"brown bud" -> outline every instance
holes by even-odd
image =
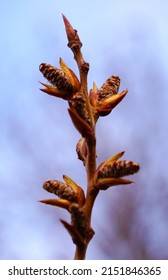
[[[75,93],[79,91],[81,86],[81,85],[77,77],[73,71],[66,65],[64,61],[60,58],[60,66],[65,75],[71,84],[73,88],[73,93]]]
[[[43,188],[47,191],[56,195],[62,199],[70,202],[74,202],[78,203],[82,207],[85,201],[85,197],[83,189],[75,183],[72,179],[65,175],[63,175],[63,180],[64,178],[65,183],[62,182],[57,180],[53,180],[47,181],[43,184]]]
[[[97,108],[96,108],[99,114],[99,116],[105,116],[109,114],[119,103],[125,96],[127,94],[127,90],[126,90],[119,94],[118,93],[119,88],[120,84],[120,78],[117,76],[111,76],[110,78],[106,80],[106,81],[102,86],[97,92],[97,97],[98,101],[97,104]],[[93,97],[92,98],[93,100]]]
[[[90,125],[91,124],[91,120],[87,108],[85,97],[82,91],[80,91],[78,92],[72,96],[71,97],[69,100],[69,102],[70,108],[71,108],[85,121]]]
[[[76,228],[77,230],[83,238],[85,238],[87,233],[87,226],[86,219],[85,215],[83,211],[79,206],[79,205],[74,203],[70,206],[69,210],[71,214],[71,222],[75,229]]]
[[[124,160],[122,161],[118,161],[112,162],[108,164],[103,166],[102,169],[99,170],[98,174],[97,179],[102,178],[117,178],[125,176],[131,175],[139,171],[139,167],[140,168],[138,163],[132,161],[128,161]]]
[[[98,102],[100,103],[105,99],[110,96],[118,93],[119,88],[120,84],[120,78],[117,76],[111,76],[111,77],[106,80],[106,81],[98,91],[97,94],[98,98]]]
[[[47,181],[43,184],[43,188],[47,191],[54,194],[63,199],[67,200],[71,202],[76,202],[77,200],[76,194],[75,193],[73,189],[67,184],[57,180],[49,180],[51,181]]]
[[[72,49],[77,48],[75,47],[80,48],[82,47],[82,44],[76,30],[74,29],[68,20],[64,15],[62,15],[63,17],[64,22],[66,30],[66,32],[68,40],[68,47],[70,47]]]
[[[69,80],[66,76],[64,72],[61,70],[51,65],[46,63],[42,63],[41,65],[40,63],[39,69],[43,74],[45,78],[59,90],[65,90],[71,94],[73,91],[73,87]]]
[[[85,162],[87,155],[87,146],[85,138],[82,137],[78,142],[76,146],[76,150],[78,157],[79,160],[83,161],[83,162],[85,166]]]

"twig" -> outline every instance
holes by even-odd
[[[76,150],[79,158],[83,163],[85,167],[87,178],[87,189],[86,198],[82,188],[68,176],[63,176],[64,182],[56,180],[48,181],[44,183],[43,188],[47,191],[53,193],[59,197],[59,199],[49,199],[41,200],[40,202],[54,206],[60,207],[65,209],[70,213],[71,219],[70,224],[63,220],[61,222],[69,233],[76,247],[74,259],[79,260],[85,259],[87,249],[88,245],[94,234],[94,231],[91,226],[91,216],[95,200],[100,190],[105,190],[112,186],[129,184],[133,182],[122,177],[136,173],[139,169],[139,164],[132,161],[119,160],[124,152],[118,153],[96,167],[96,137],[95,128],[99,117],[108,115],[121,101],[127,95],[127,89],[118,94],[120,82],[119,76],[112,76],[98,89],[95,83],[89,93],[87,79],[89,68],[89,64],[84,59],[81,50],[82,44],[76,30],[71,25],[65,16],[63,15],[64,22],[68,39],[68,46],[72,51],[79,70],[80,81],[73,71],[60,59],[60,69],[46,63],[42,63],[39,68],[43,75],[52,85],[43,84],[44,88],[40,90],[51,95],[68,101],[69,106],[68,111],[74,125],[82,137],[77,143]]]

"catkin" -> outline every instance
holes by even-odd
[[[112,95],[117,94],[119,89],[120,83],[120,78],[117,76],[111,76],[111,77],[107,79],[105,83],[104,83],[100,89],[100,90],[97,91],[98,102],[102,102],[105,98],[110,97]]]
[[[51,65],[46,63],[42,63],[41,65],[40,63],[39,69],[47,80],[53,85],[59,89],[60,90],[66,90],[71,92],[73,91],[73,87],[69,80],[65,75],[63,71]]]
[[[103,167],[103,168],[99,170],[98,177],[99,178],[112,178],[112,177],[116,178],[125,176],[134,174],[134,173],[138,172],[139,168],[139,164],[137,163],[136,162],[123,160],[124,161],[116,161],[108,164],[104,166]]]
[[[43,184],[43,188],[47,191],[54,194],[63,199],[65,199],[71,202],[77,202],[77,196],[75,192],[70,185],[67,184],[57,180],[49,180],[51,181],[47,181]]]

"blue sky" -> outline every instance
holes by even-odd
[[[119,1],[60,1],[27,1],[6,1],[1,4],[0,18],[1,40],[0,46],[1,60],[1,81],[0,126],[1,131],[0,144],[0,179],[1,185],[0,202],[0,259],[72,259],[74,248],[68,235],[59,222],[59,218],[69,219],[69,215],[58,209],[41,205],[37,201],[44,198],[50,197],[41,187],[44,181],[50,179],[61,179],[63,174],[68,175],[81,184],[86,183],[85,173],[82,164],[77,159],[75,152],[75,145],[79,138],[78,132],[74,129],[68,116],[66,103],[43,94],[39,90],[39,81],[45,81],[38,69],[40,63],[45,62],[58,66],[60,56],[77,73],[77,68],[73,59],[73,55],[67,45],[67,40],[61,14],[64,13],[78,32],[83,43],[82,50],[86,61],[90,62],[89,81],[90,88],[95,80],[98,87],[112,74],[121,76],[121,90],[128,88],[129,92],[127,96],[119,106],[106,118],[101,118],[97,126],[98,162],[106,159],[114,153],[125,150],[125,158],[141,162],[141,172],[133,178],[136,186],[127,188],[123,191],[121,187],[102,193],[96,204],[93,214],[93,224],[97,231],[88,253],[89,259],[127,258],[131,255],[129,249],[125,245],[120,248],[118,255],[108,254],[101,249],[102,241],[100,221],[108,210],[105,205],[110,205],[110,199],[115,203],[115,199],[120,200],[120,195],[132,196],[136,198],[138,207],[137,216],[146,231],[146,240],[151,254],[162,248],[163,253],[162,258],[168,257],[168,249],[164,245],[164,241],[168,232],[168,224],[164,216],[167,206],[165,200],[168,196],[167,183],[167,144],[168,96],[167,92],[168,84],[168,51],[167,20],[168,5],[167,1],[135,1],[131,0]]]

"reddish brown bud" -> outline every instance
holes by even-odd
[[[81,48],[82,46],[82,44],[76,30],[74,29],[68,20],[64,15],[62,15],[63,17],[64,22],[66,30],[67,37],[68,39],[68,47],[71,47],[69,48],[74,49],[76,47]]]
[[[124,91],[120,94],[118,94],[118,92],[120,84],[120,78],[117,76],[111,76],[110,78],[106,80],[106,81],[98,91],[97,89],[94,93],[93,89],[90,94],[91,98],[92,105],[93,103],[95,107],[96,102],[97,104],[96,109],[98,112],[100,116],[105,116],[109,114],[119,103],[125,96],[127,94],[127,90]],[[95,93],[97,96],[97,102],[96,100]]]
[[[76,150],[78,157],[79,160],[80,158],[81,162],[82,160],[85,166],[85,162],[87,155],[87,146],[85,138],[82,137],[78,142],[76,146]]]
[[[51,181],[47,181],[43,184],[43,188],[47,191],[54,194],[63,199],[65,199],[72,202],[76,202],[77,200],[76,194],[75,193],[73,189],[67,184],[57,180],[49,180]]]
[[[46,79],[58,89],[60,90],[64,90],[68,91],[72,93],[73,92],[73,88],[72,85],[69,80],[65,75],[63,71],[51,65],[46,63],[42,63],[41,65],[40,63],[39,69],[43,74]]]
[[[61,58],[60,59],[60,65],[61,69],[59,69],[49,64],[44,63],[40,64],[39,69],[42,72],[44,76],[53,86],[41,83],[45,88],[40,90],[42,91],[56,97],[62,98],[66,100],[71,99],[69,98],[75,93],[80,90],[80,83],[77,77],[73,71],[69,68],[67,66]]]
[[[91,122],[90,116],[88,111],[86,102],[85,97],[82,91],[79,91],[70,98],[69,101],[70,108],[71,108],[85,121],[86,121],[90,126]]]
[[[135,162],[131,161],[121,160],[123,161],[118,161],[119,158],[123,156],[124,152],[119,152],[121,153],[116,154],[108,159],[108,160],[100,164],[95,173],[94,178],[94,182],[95,188],[102,190],[104,190],[112,186],[114,186],[124,184],[130,184],[133,182],[132,181],[125,179],[124,179],[120,177],[131,175],[139,171],[139,164]]]

